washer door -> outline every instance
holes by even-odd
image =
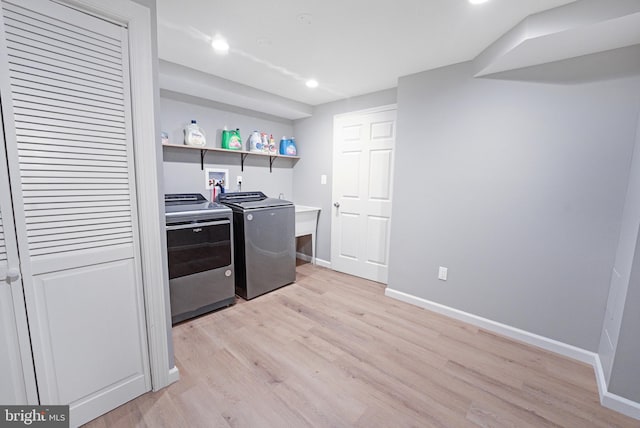
[[[231,222],[227,219],[202,223],[192,223],[167,226],[167,239],[169,274],[170,279],[181,277],[229,266],[232,262]]]

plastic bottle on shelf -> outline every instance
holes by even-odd
[[[297,148],[294,137],[291,137],[289,145],[287,149],[287,154],[293,156],[297,156]]]
[[[291,156],[297,156],[297,150],[294,138],[286,138],[284,135],[280,141],[279,153],[282,155]]]
[[[221,147],[225,149],[232,150],[242,150],[242,142],[239,129],[237,128],[234,130],[227,130],[226,125],[222,132],[222,136]]]
[[[278,150],[276,145],[275,140],[272,134],[271,134],[269,139],[269,143],[268,150],[270,154],[277,154]]]
[[[260,135],[258,131],[253,131],[249,139],[248,150],[252,152],[262,152],[262,140]]]
[[[196,120],[191,120],[191,123],[185,127],[184,132],[184,145],[202,147],[206,145],[206,139],[204,131],[197,124]]]

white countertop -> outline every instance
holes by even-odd
[[[312,247],[311,262],[315,264],[316,238],[317,223],[321,208],[295,204],[295,236],[298,237],[300,236],[311,235]]]
[[[300,205],[295,204],[295,212],[306,212],[317,211],[321,211],[321,208],[308,206]]]

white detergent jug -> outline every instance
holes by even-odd
[[[185,136],[184,143],[185,145],[202,147],[206,145],[206,139],[204,131],[197,125],[196,120],[191,120],[191,123],[185,127],[184,132]]]
[[[262,146],[262,140],[259,132],[257,131],[253,131],[249,139],[249,151],[254,152],[261,152],[263,151]]]

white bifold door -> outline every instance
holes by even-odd
[[[20,275],[18,254],[10,195],[5,146],[2,132],[0,132],[0,380],[0,403],[5,405],[38,404],[34,372],[31,355],[23,291]]]
[[[23,320],[27,323],[40,404],[70,404],[72,425],[83,423],[149,390],[150,386],[140,259],[131,124],[126,28],[58,3],[44,0],[2,0],[2,110],[10,192],[0,194],[4,231],[14,228],[20,260],[0,261],[0,274],[9,267],[19,268],[21,280],[2,281],[2,320],[0,335],[20,359],[27,384],[13,388],[29,390],[29,347],[21,327]],[[14,308],[14,328],[4,310]],[[26,314],[16,313],[22,298]],[[16,337],[8,337],[10,328]],[[5,216],[11,208],[14,215]]]

